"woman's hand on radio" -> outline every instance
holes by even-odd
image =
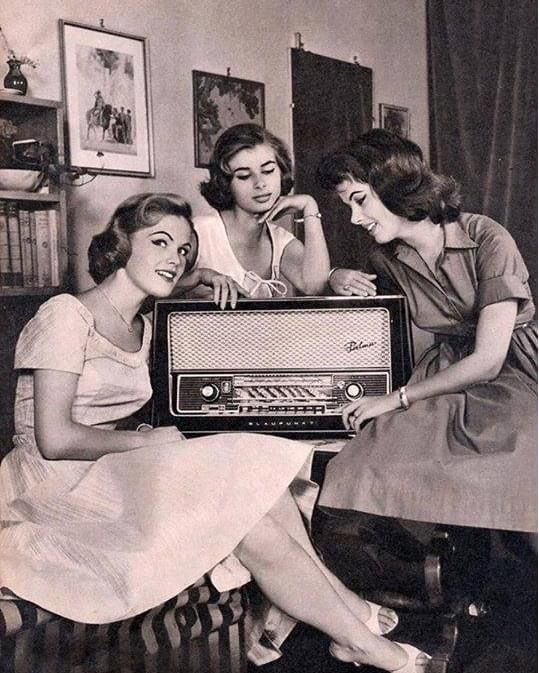
[[[243,288],[231,277],[206,268],[207,269],[200,269],[200,279],[203,284],[213,288],[213,302],[223,310],[226,306],[228,300],[232,309],[236,307],[239,295],[248,296],[247,291]]]
[[[369,420],[377,417],[383,414],[400,408],[400,402],[397,393],[393,393],[386,395],[364,397],[347,405],[343,409],[342,416],[344,425],[347,430],[354,430],[358,432],[362,424]]]
[[[295,194],[280,197],[275,203],[270,210],[263,214],[259,221],[262,222],[277,220],[286,215],[294,213],[301,213],[298,218],[294,218],[298,221],[302,220],[311,222],[316,221],[320,224],[320,216],[317,202],[312,196],[305,194]]]
[[[337,294],[345,296],[375,296],[377,293],[376,285],[372,282],[376,279],[376,274],[369,274],[358,270],[342,268],[338,268],[331,272],[328,281],[330,288]]]

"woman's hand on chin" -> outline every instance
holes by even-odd
[[[312,196],[305,194],[295,194],[280,197],[275,203],[270,210],[263,214],[260,219],[261,222],[277,220],[286,215],[294,213],[301,213],[301,218],[316,218],[320,222],[320,217],[316,200]]]
[[[376,296],[377,292],[376,286],[373,282],[376,278],[376,274],[369,274],[358,270],[342,268],[335,268],[330,274],[328,281],[330,288],[337,294],[345,296]]]

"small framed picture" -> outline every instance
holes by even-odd
[[[63,93],[67,118],[69,163],[71,167],[80,167],[88,172],[152,178],[154,171],[148,46],[145,38],[66,21],[60,20],[62,79]]]
[[[410,113],[408,108],[382,103],[380,103],[379,108],[380,124],[380,128],[390,131],[404,138],[409,138],[410,130]]]
[[[236,124],[243,123],[254,123],[265,126],[264,97],[264,83],[193,70],[194,144],[195,166],[204,168],[208,166],[217,137],[226,129]]]

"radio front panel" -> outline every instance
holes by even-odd
[[[406,380],[411,370],[410,347],[406,306],[402,297],[368,298],[320,298],[276,300],[241,300],[235,310],[220,311],[210,302],[171,300],[159,300],[155,305],[153,370],[154,386],[154,424],[176,424],[186,435],[228,431],[259,431],[294,436],[340,435],[345,433],[341,417],[344,404],[362,397],[386,394]]]

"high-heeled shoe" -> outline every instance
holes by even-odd
[[[369,618],[364,623],[371,632],[372,633],[379,636],[386,635],[395,629],[399,621],[397,613],[391,609],[392,617],[394,616],[394,624],[389,628],[383,631],[379,621],[379,613],[382,608],[381,605],[365,600],[365,602],[369,605],[370,611]]]
[[[408,657],[407,661],[402,667],[395,669],[387,673],[417,673],[417,660],[420,654],[426,656],[429,661],[432,657],[426,653],[411,645],[392,641],[404,650]],[[329,648],[330,654],[339,660],[347,663],[351,663],[358,668],[362,666],[362,664],[350,658],[339,656],[338,657],[339,649],[345,650],[352,655],[352,654],[349,648],[341,648],[334,642],[332,642]],[[425,669],[422,673],[428,673]]]

